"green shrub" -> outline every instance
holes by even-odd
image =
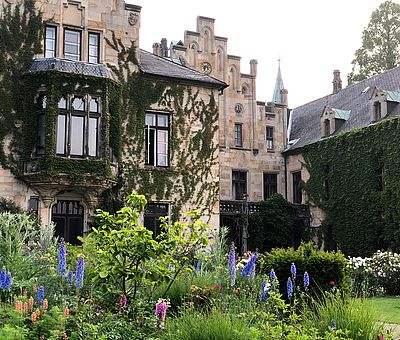
[[[259,260],[260,266],[260,270],[263,274],[267,274],[274,268],[281,287],[286,287],[286,283],[291,274],[290,269],[292,263],[295,263],[297,270],[297,285],[303,285],[303,274],[306,270],[310,277],[310,289],[317,293],[333,287],[337,287],[348,291],[348,281],[346,275],[346,269],[347,261],[342,253],[338,252],[325,252],[319,251],[315,245],[310,242],[308,243],[302,243],[298,249],[288,248],[276,248],[267,253],[260,255]]]
[[[5,340],[21,340],[26,339],[27,331],[27,329],[25,328],[13,325],[13,326],[6,324],[1,328],[0,329],[0,339]]]

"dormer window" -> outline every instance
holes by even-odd
[[[381,103],[379,102],[375,102],[373,106],[374,116],[374,121],[377,121],[381,119],[382,118],[381,107]]]
[[[321,115],[321,133],[322,137],[328,136],[340,130],[343,124],[349,119],[351,111],[347,110],[332,108],[326,105]]]
[[[324,136],[329,136],[330,134],[330,121],[327,119],[325,119],[324,122]]]

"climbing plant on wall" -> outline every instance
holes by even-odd
[[[28,69],[32,61],[33,56],[41,51],[41,44],[43,32],[42,16],[40,12],[35,9],[35,0],[24,0],[20,3],[18,3],[14,6],[8,5],[3,6],[3,11],[0,15],[0,120],[0,164],[6,167],[12,165],[9,158],[5,156],[4,149],[5,137],[9,134],[13,134],[17,129],[19,124],[15,124],[23,115],[24,110],[23,106],[26,82],[23,76]]]
[[[398,143],[400,136],[400,122],[399,118],[384,120],[376,124],[360,129],[355,129],[349,132],[325,139],[305,147],[300,150],[304,157],[305,165],[310,174],[310,178],[305,184],[304,189],[313,203],[324,210],[327,219],[323,222],[325,235],[330,235],[339,248],[347,254],[354,256],[362,256],[369,255],[378,249],[389,248],[395,251],[400,251],[400,149]]]
[[[121,192],[129,193],[133,188],[151,199],[160,200],[168,200],[173,202],[172,218],[177,219],[182,206],[186,204],[191,207],[195,207],[210,212],[217,200],[219,184],[211,178],[212,168],[216,166],[218,161],[218,142],[216,137],[218,129],[218,107],[211,89],[207,98],[201,97],[200,89],[194,86],[180,84],[179,81],[166,80],[141,74],[132,70],[134,65],[138,65],[135,52],[136,46],[125,47],[114,35],[107,43],[118,52],[118,66],[109,65],[118,76],[122,84],[123,90],[122,132],[123,154],[121,158],[121,167],[122,179]],[[165,168],[144,166],[144,131],[146,110],[154,109],[170,113],[170,120],[171,126],[169,146],[170,166]]]

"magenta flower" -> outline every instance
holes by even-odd
[[[123,308],[125,307],[127,303],[127,299],[126,295],[122,295],[120,298],[120,307]]]
[[[168,309],[168,300],[167,300],[160,298],[156,304],[156,306],[155,315],[157,319],[161,319],[161,325],[163,325],[164,320],[165,322],[167,307]]]

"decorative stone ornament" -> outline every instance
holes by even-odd
[[[211,64],[207,62],[203,62],[201,68],[201,72],[203,72],[205,74],[210,74],[212,70]]]
[[[240,103],[236,103],[235,106],[235,112],[238,113],[242,113],[243,111],[243,105]]]
[[[134,12],[130,12],[128,18],[128,23],[132,26],[133,26],[137,23],[138,19],[138,13]]]

